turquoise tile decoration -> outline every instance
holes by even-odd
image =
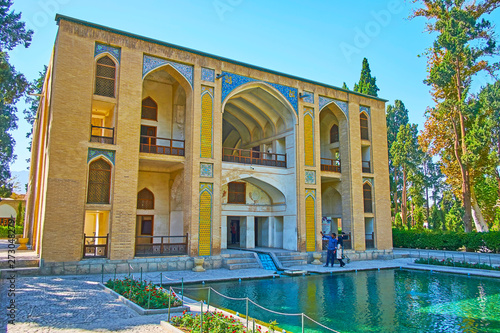
[[[101,155],[105,157],[111,161],[114,166],[115,160],[115,151],[101,149],[97,149],[89,148],[88,151],[88,158],[87,162],[88,162],[94,158]]]
[[[316,184],[316,172],[313,170],[306,170],[305,173],[305,183],[308,184]]]
[[[121,53],[121,49],[120,48],[96,42],[95,45],[95,50],[94,57],[106,52],[110,53],[113,57],[115,57],[118,62],[120,62]]]
[[[343,112],[346,116],[348,120],[349,119],[348,108],[348,103],[344,101],[337,100],[332,98],[321,96],[319,96],[319,109],[321,110],[326,106],[331,103],[335,103]]]
[[[214,82],[215,80],[215,71],[212,69],[202,67],[201,72],[201,78],[203,81]]]
[[[143,78],[150,72],[155,69],[166,64],[169,64],[182,74],[193,87],[193,73],[194,71],[193,66],[188,65],[168,60],[147,55],[144,55],[143,60]]]
[[[213,176],[213,164],[209,163],[200,163],[200,177],[208,177],[212,178]]]

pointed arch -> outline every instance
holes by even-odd
[[[148,71],[147,73],[143,74],[143,82],[150,75],[154,73],[159,72],[163,70],[165,71],[175,79],[184,90],[186,94],[186,99],[190,98],[192,93],[192,87],[190,83],[186,77],[177,69],[169,63],[164,64],[164,65],[157,67],[152,70]]]
[[[363,185],[363,194],[364,208],[364,212],[367,213],[373,213],[373,207],[372,190],[372,186],[370,182],[366,181]]]
[[[152,98],[149,96],[142,100],[142,104],[141,117],[143,119],[145,119],[157,121],[158,119],[157,114],[158,116],[158,105],[156,101]]]
[[[112,165],[106,161],[106,159],[99,157],[91,162],[89,165],[89,175],[88,180],[87,199],[87,203],[104,204],[109,204],[110,202],[111,173],[112,169]]]
[[[116,76],[116,62],[106,53],[101,57],[96,60],[95,85],[95,89],[94,94],[102,96],[111,97],[115,98]]]
[[[366,112],[364,111],[362,111],[359,116],[360,118],[360,125],[361,139],[364,140],[370,140],[369,135],[369,118]]]
[[[153,192],[146,188],[145,188],[138,192],[137,199],[137,209],[154,209],[154,207],[155,201]]]

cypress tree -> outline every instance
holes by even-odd
[[[362,64],[362,68],[359,83],[354,85],[354,91],[373,96],[377,97],[378,96],[377,92],[379,89],[376,84],[376,78],[371,76],[371,72],[367,58],[364,58]]]

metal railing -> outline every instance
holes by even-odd
[[[362,161],[362,172],[365,173],[370,173],[371,171],[371,165],[370,161]]]
[[[84,253],[83,258],[107,258],[108,251],[109,233],[105,236],[86,236],[84,233]]]
[[[140,135],[140,152],[168,155],[185,156],[184,140],[171,139],[167,138],[163,138],[152,136]]]
[[[286,154],[269,153],[265,152],[255,151],[247,149],[223,148],[223,161],[230,162],[249,164],[267,166],[271,166],[282,167],[286,168],[287,164],[286,158]]]
[[[180,236],[136,236],[135,256],[158,256],[181,255],[186,255],[187,251],[188,233],[186,235]]]
[[[321,171],[328,171],[341,173],[341,161],[338,159],[321,158]]]
[[[90,142],[95,142],[109,144],[114,144],[114,127],[104,127],[91,125],[91,137]]]
[[[365,235],[365,245],[367,249],[371,249],[375,248],[374,236],[374,232],[366,234]]]

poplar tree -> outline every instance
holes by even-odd
[[[432,94],[437,106],[428,110],[423,136],[423,140],[428,146],[431,154],[440,154],[442,158],[452,158],[458,164],[461,193],[461,198],[464,214],[463,218],[464,230],[469,233],[472,229],[471,167],[471,161],[472,155],[470,150],[467,123],[474,115],[467,112],[466,105],[473,76],[482,71],[493,73],[498,68],[498,64],[492,64],[487,61],[486,57],[498,54],[491,23],[481,16],[489,14],[500,5],[500,0],[491,0],[467,2],[463,0],[414,0],[423,6],[414,11],[412,17],[423,17],[427,19],[426,29],[431,33],[437,33],[433,46],[428,49],[428,77],[424,82],[432,87]],[[448,175],[447,181],[456,181]]]
[[[371,76],[371,72],[367,58],[364,58],[362,64],[362,68],[359,83],[354,85],[354,91],[373,96],[377,97],[378,96],[377,92],[379,89],[376,84],[376,78]]]

